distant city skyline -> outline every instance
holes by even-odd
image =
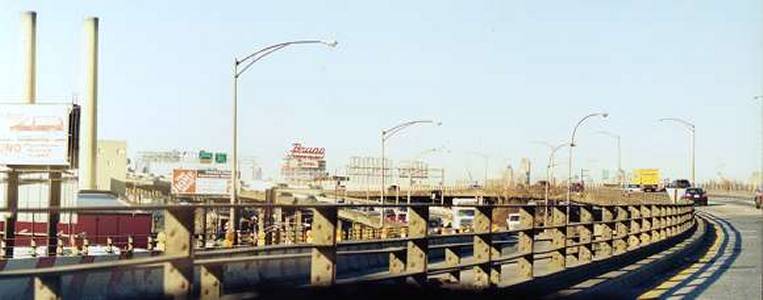
[[[409,160],[425,149],[444,146],[451,153],[435,153],[425,158],[432,167],[446,166],[448,177],[482,179],[483,159],[468,153],[476,151],[489,155],[491,177],[497,178],[510,163],[516,171],[524,156],[532,161],[533,181],[543,178],[548,157],[547,147],[532,143],[541,140],[556,144],[568,141],[573,125],[585,114],[602,110],[611,114],[606,120],[591,120],[578,133],[574,169],[587,168],[597,178],[605,170],[617,170],[615,141],[595,132],[605,130],[622,135],[623,169],[660,168],[665,178],[689,178],[689,137],[681,127],[656,121],[663,117],[681,117],[697,124],[697,176],[700,181],[728,177],[745,181],[760,167],[760,104],[752,98],[763,93],[763,44],[761,2],[748,0],[729,3],[702,1],[671,3],[657,2],[584,4],[559,2],[552,8],[534,1],[482,1],[474,3],[446,1],[359,3],[345,1],[253,3],[248,2],[204,3],[131,1],[89,2],[0,1],[0,103],[22,100],[23,68],[21,13],[28,10],[38,11],[38,98],[40,102],[67,102],[75,95],[83,95],[82,21],[87,15],[100,17],[99,139],[126,140],[128,152],[181,149],[205,149],[230,152],[231,71],[234,57],[276,42],[303,38],[338,39],[337,49],[294,47],[262,60],[239,82],[240,152],[258,158],[265,177],[277,178],[282,157],[294,141],[326,148],[327,170],[343,169],[351,156],[380,156],[380,131],[405,120],[434,119],[443,122],[441,127],[423,126],[408,129],[388,142],[387,157],[397,162]],[[566,149],[557,154],[556,178],[566,178]]]

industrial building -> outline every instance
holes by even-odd
[[[105,140],[99,140],[98,142],[96,171],[96,186],[97,190],[110,191],[112,178],[113,179],[121,181],[125,181],[127,172],[127,165],[128,161],[127,156],[127,144],[125,141]]]
[[[284,157],[281,169],[281,176],[283,181],[290,184],[301,185],[306,185],[313,184],[328,178],[328,172],[326,171],[325,148],[319,147],[306,147],[299,143],[293,143],[291,148]]]

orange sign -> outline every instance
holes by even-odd
[[[193,170],[175,169],[173,172],[171,188],[173,194],[196,194],[196,185],[197,171]]]
[[[173,194],[180,195],[222,195],[230,193],[231,189],[231,174],[229,171],[207,170],[181,169],[174,169],[171,184],[171,190]]]

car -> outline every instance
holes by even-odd
[[[570,188],[570,191],[573,192],[580,193],[585,191],[585,188],[584,183],[580,182],[574,182]]]
[[[428,228],[429,234],[437,234],[441,233],[442,227],[444,227],[443,221],[441,218],[435,217],[431,217],[428,221]]]
[[[759,187],[755,189],[755,194],[753,197],[753,202],[756,209],[760,209],[763,203],[763,187]]]
[[[645,185],[642,187],[642,191],[646,193],[651,192],[657,192],[658,190],[658,186],[656,185]]]
[[[363,212],[369,216],[379,216],[381,215],[381,211],[377,209],[373,208],[370,208],[367,210]]]
[[[673,183],[669,187],[681,189],[690,188],[692,185],[690,181],[686,179],[680,179],[673,181]]]
[[[520,214],[518,213],[510,213],[507,218],[506,220],[508,229],[510,230],[514,230],[519,229],[521,224],[520,219]]]
[[[475,183],[473,185],[472,183],[469,187],[469,189],[480,189],[483,187],[479,184]]]
[[[624,191],[628,193],[640,192],[641,190],[640,186],[637,184],[629,184],[624,187]]]
[[[692,201],[696,205],[703,206],[707,206],[708,204],[708,198],[706,192],[701,188],[688,188],[685,193],[683,197],[683,199]]]
[[[407,210],[402,209],[398,209],[396,210],[395,211],[395,220],[399,222],[405,223],[408,221],[407,214]]]
[[[386,208],[384,211],[384,215],[387,220],[394,222],[406,222],[407,220],[407,212],[404,210],[395,209],[391,208]]]

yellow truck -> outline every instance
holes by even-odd
[[[634,169],[631,183],[639,186],[642,191],[647,192],[653,192],[657,191],[660,181],[660,174],[659,169]]]

